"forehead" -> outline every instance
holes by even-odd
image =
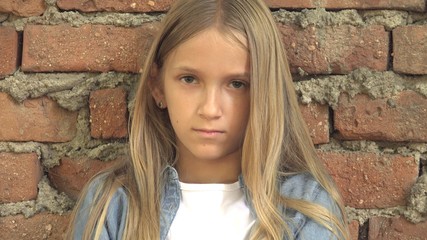
[[[176,47],[167,57],[165,63],[167,68],[172,68],[183,65],[191,65],[191,67],[204,68],[216,68],[217,71],[224,70],[232,70],[249,72],[249,53],[247,47],[247,42],[245,37],[238,33],[228,34],[229,33],[224,33],[215,28],[210,28],[197,34],[193,37],[185,41]]]

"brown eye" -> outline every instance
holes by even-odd
[[[196,79],[194,77],[190,76],[183,76],[185,77],[181,77],[180,80],[185,83],[188,84],[192,84],[196,82]]]
[[[238,89],[246,87],[247,84],[245,82],[239,81],[232,81],[230,84],[231,87],[234,88]]]

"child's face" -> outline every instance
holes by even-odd
[[[246,48],[212,28],[202,32],[178,46],[166,59],[162,71],[163,85],[162,98],[167,107],[172,125],[177,137],[177,143],[180,157],[179,161],[185,158],[186,162],[191,161],[222,161],[231,164],[240,164],[241,156],[241,149],[248,120],[250,100],[250,66],[249,55]]]

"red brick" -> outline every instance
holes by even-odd
[[[18,202],[26,200],[36,199],[38,192],[37,186],[41,178],[42,172],[41,166],[37,154],[33,153],[3,153],[0,153],[0,203],[11,202]]]
[[[350,222],[349,225],[350,239],[353,240],[358,240],[359,232],[359,223],[356,221],[354,220]]]
[[[128,136],[127,127],[127,107],[126,96],[127,94],[125,90],[121,88],[109,89],[98,90],[91,93],[89,101],[90,105],[91,136],[95,138],[101,138],[105,139],[114,138],[122,138]]]
[[[304,105],[300,104],[300,109],[302,113],[304,119],[306,123],[311,137],[314,144],[320,144],[329,142],[329,110],[327,105],[316,104],[312,104]]]
[[[291,71],[295,73],[299,67],[309,74],[327,74],[331,73],[338,74],[346,74],[358,68],[363,67],[379,71],[383,71],[387,70],[389,41],[389,36],[384,27],[375,25],[364,27],[356,27],[347,25],[339,26],[331,26],[319,28],[313,26],[303,29],[296,26],[285,25],[279,24],[279,29],[282,34],[284,43],[290,63]]]
[[[335,128],[339,133],[340,137],[349,140],[359,140],[390,141],[419,141],[423,142],[427,141],[427,127],[426,123],[427,115],[427,98],[413,91],[404,91],[399,94],[389,99],[372,99],[366,95],[356,95],[352,100],[346,93],[340,96],[338,106],[334,113],[334,117]]]
[[[341,192],[346,205],[355,208],[382,208],[406,205],[406,199],[409,195],[412,186],[416,181],[418,174],[418,165],[416,161],[413,157],[406,157],[399,155],[379,155],[374,153],[354,152],[339,153],[331,152],[318,152],[320,158],[324,163],[337,184]]]
[[[67,228],[69,220],[69,214],[63,215],[57,215],[45,213],[41,213],[33,216],[34,217],[26,218],[21,215],[2,217],[0,217],[0,225],[1,239],[18,239],[23,240],[46,239],[64,239],[64,234]]]
[[[101,25],[84,25],[80,27],[74,27],[67,25],[58,25],[54,26],[40,25],[26,25],[24,32],[22,70],[30,72],[52,72],[56,71],[67,72],[81,71],[98,72],[116,71],[125,72],[139,72],[146,51],[145,50],[149,45],[154,29],[153,24],[145,24],[144,26],[133,28],[129,28]]]
[[[93,159],[81,158],[79,159],[63,158],[60,165],[49,169],[48,175],[51,182],[54,187],[61,192],[65,192],[68,196],[75,200],[78,198],[80,192],[85,185],[94,175],[103,170],[113,165],[117,161],[109,161],[107,162]]]
[[[427,222],[423,222],[416,224],[411,223],[402,217],[395,217],[391,218],[379,217],[372,217],[369,221],[369,240],[427,240]]]
[[[4,93],[0,93],[0,105],[2,108],[2,112],[0,115],[0,121],[1,125],[0,130],[0,141],[27,141],[50,142],[67,142],[74,138],[76,133],[77,113],[68,111],[62,108],[54,101],[46,97],[34,99],[29,99],[20,104],[15,102],[10,96]]]
[[[0,12],[11,13],[19,16],[23,16],[25,17],[42,15],[46,9],[45,2],[44,0],[1,0],[0,3]]]
[[[396,72],[404,73],[409,74],[427,74],[427,25],[422,25],[418,26],[412,26],[398,27],[393,30],[393,67]]]
[[[77,10],[85,12],[105,11],[114,12],[150,12],[167,11],[170,7],[173,0],[154,0],[146,1],[124,0],[120,1],[110,0],[97,1],[77,0],[58,0],[57,4],[60,9],[67,10]]]
[[[386,0],[374,0],[376,1],[368,0],[324,0],[321,1],[317,0],[265,0],[268,5],[273,8],[315,8],[338,9],[398,9],[414,11],[425,11],[425,4],[424,0],[392,0],[394,1]]]
[[[0,51],[1,55],[0,60],[0,78],[13,73],[17,69],[18,61],[18,34],[14,28],[8,27],[0,27]]]

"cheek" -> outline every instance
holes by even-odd
[[[168,111],[171,124],[174,132],[178,137],[179,139],[180,135],[180,129],[182,129],[181,124],[181,123],[185,121],[182,121],[179,117],[181,116],[175,112],[171,111],[168,107]]]
[[[182,117],[182,114],[180,114],[175,110],[177,109],[172,107],[174,106],[168,106],[168,112],[170,120],[173,126],[175,127],[175,125],[180,123],[181,122],[180,117]]]
[[[177,133],[178,133],[182,127],[184,125],[189,122],[188,115],[189,117],[188,110],[189,112],[188,104],[185,102],[186,100],[182,98],[170,98],[168,103],[168,107],[167,109],[172,126],[176,134]]]

